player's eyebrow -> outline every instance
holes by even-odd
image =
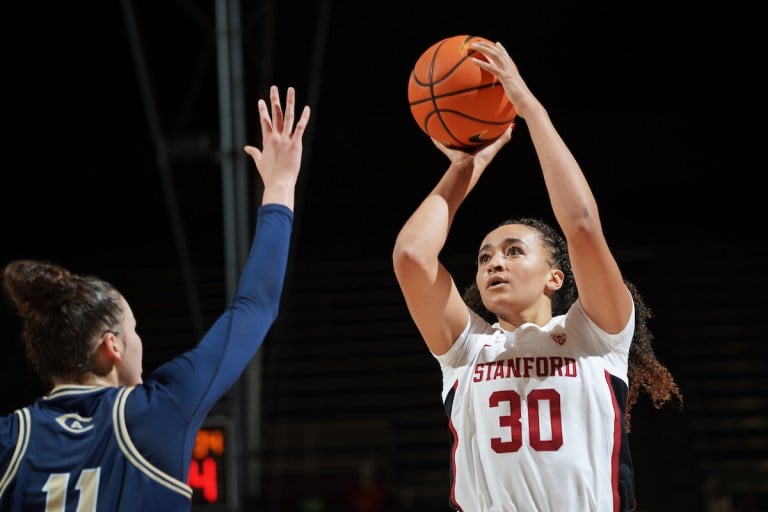
[[[505,238],[500,245],[503,246],[515,245],[518,244],[523,246],[528,247],[526,243],[522,239],[516,238]],[[484,245],[480,247],[479,253],[489,250],[494,245],[489,243]]]

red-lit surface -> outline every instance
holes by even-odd
[[[218,502],[224,475],[220,471],[224,466],[223,462],[225,441],[223,430],[215,428],[209,429],[204,428],[199,430],[193,450],[189,472],[188,483],[204,503],[214,503]]]

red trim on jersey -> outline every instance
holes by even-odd
[[[463,509],[458,505],[455,494],[456,480],[457,480],[456,473],[455,454],[457,449],[458,441],[458,436],[452,422],[450,414],[448,415],[448,426],[452,434],[453,440],[451,451],[451,471],[453,475],[450,494],[451,501],[455,506],[457,511],[463,512]],[[458,379],[454,383],[453,387],[454,395],[458,386]]]
[[[611,458],[611,481],[613,492],[613,510],[618,512],[620,505],[620,497],[618,484],[619,480],[619,465],[621,442],[621,410],[618,404],[613,386],[612,385],[610,372],[605,371],[606,382],[611,394],[614,413],[613,448]]]

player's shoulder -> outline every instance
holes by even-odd
[[[16,449],[21,431],[30,429],[28,427],[30,420],[29,408],[24,407],[7,414],[0,416],[0,460],[5,460],[5,454],[9,451]]]

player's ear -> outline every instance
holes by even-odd
[[[122,343],[118,336],[117,332],[109,330],[105,330],[101,335],[97,349],[97,355],[104,359],[115,362],[122,360],[123,348]]]
[[[547,287],[552,291],[557,291],[562,287],[564,280],[564,274],[561,270],[557,269],[551,269],[549,278],[547,283]]]
[[[115,331],[105,331],[100,334],[94,351],[89,362],[89,371],[97,375],[106,375],[122,360],[123,349],[122,342]]]

